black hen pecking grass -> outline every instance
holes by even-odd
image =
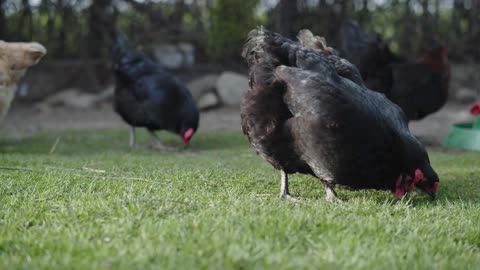
[[[184,84],[163,68],[148,58],[145,54],[131,46],[126,36],[118,34],[112,52],[115,81],[114,110],[131,126],[130,139],[130,147],[135,147],[135,127],[145,127],[155,140],[154,147],[158,149],[170,149],[161,142],[154,132],[158,130],[165,130],[178,135],[182,138],[184,144],[188,145],[192,137],[198,128],[199,114],[196,104],[191,94]]]

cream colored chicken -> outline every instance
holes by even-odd
[[[28,68],[38,63],[41,58],[47,53],[45,47],[38,43],[34,42],[29,43],[17,42],[6,42],[0,40],[0,125],[7,114],[16,92],[18,80],[23,76]]]

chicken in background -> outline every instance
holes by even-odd
[[[409,120],[419,120],[441,109],[447,103],[450,74],[447,49],[443,46],[437,46],[424,55],[418,57],[415,62],[409,62],[393,53],[388,46],[389,41],[383,41],[378,33],[367,33],[360,28],[357,22],[349,20],[342,24],[339,35],[340,39],[341,55],[351,62],[358,68],[367,87],[372,90],[383,93],[392,101],[401,107]]]
[[[25,73],[28,68],[38,63],[40,60],[47,52],[46,48],[40,44],[35,42],[26,43],[20,42],[6,42],[0,40],[0,124],[1,124],[8,112],[17,90],[17,83]]]
[[[373,62],[374,66],[379,64],[384,65],[385,63],[400,62],[405,61],[393,53],[388,46],[389,40],[385,41],[382,38],[377,32],[369,33],[360,28],[358,22],[351,20],[346,20],[341,26],[339,33],[339,49],[342,56],[358,67],[371,54],[375,52],[375,55],[380,56],[379,62]],[[374,58],[369,60],[375,60]]]
[[[158,130],[165,130],[178,135],[182,138],[184,145],[188,145],[198,127],[199,113],[194,100],[190,92],[183,83],[150,59],[145,54],[131,46],[125,35],[119,34],[113,49],[113,66],[115,77],[114,109],[130,126],[130,147],[135,147],[135,127],[146,127],[154,140],[154,149],[173,149],[163,144],[154,132]]]
[[[416,187],[434,197],[440,180],[430,164],[428,155],[423,146],[409,131],[407,119],[401,109],[382,95],[366,88],[357,69],[349,62],[335,55],[334,51],[321,42],[296,42],[261,28],[251,31],[242,55],[249,64],[250,88],[241,105],[242,130],[257,152],[275,168],[281,171],[281,183],[280,198],[293,198],[288,189],[288,175],[295,173],[309,174],[318,178],[325,187],[327,201],[337,198],[333,188],[337,184],[355,189],[370,189],[389,190],[397,197],[402,197]],[[305,45],[318,48],[306,48],[300,44]]]

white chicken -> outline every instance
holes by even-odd
[[[34,42],[25,43],[21,42],[6,42],[0,40],[0,124],[1,124],[8,112],[15,95],[17,88],[17,83],[19,80],[25,73],[28,68],[38,63],[43,56],[46,55],[47,51],[45,47],[38,43]]]

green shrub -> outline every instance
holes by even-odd
[[[260,23],[256,13],[256,8],[260,1],[258,0],[246,0],[242,1],[232,0],[218,0],[210,12],[210,28],[207,34],[208,38],[208,56],[215,61],[224,56],[228,58],[239,56],[241,52],[241,48],[249,31]]]

